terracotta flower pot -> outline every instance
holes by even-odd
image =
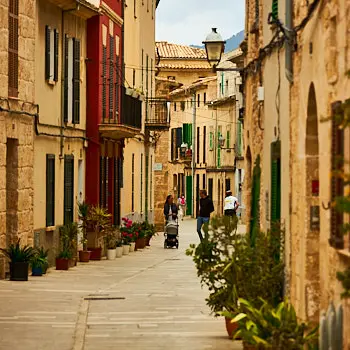
[[[90,252],[90,260],[101,260],[102,252],[102,248],[100,247],[96,248],[88,248],[88,249]]]
[[[90,251],[79,251],[79,261],[82,262],[89,262],[90,258]]]
[[[56,258],[56,270],[68,270],[69,268],[69,259],[64,259]]]
[[[232,339],[235,332],[238,328],[238,324],[236,323],[232,323],[230,318],[226,317],[225,316],[226,327],[227,333],[230,339]]]
[[[243,349],[246,350],[258,350],[256,349],[258,348],[253,345],[249,344],[245,342],[243,342]]]
[[[146,245],[146,240],[143,236],[143,238],[138,238],[135,243],[136,243],[136,249],[144,249]]]

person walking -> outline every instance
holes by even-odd
[[[229,216],[231,217],[236,216],[236,212],[239,206],[239,203],[237,198],[232,195],[232,191],[231,190],[227,190],[226,192],[226,196],[224,200],[224,214],[225,216]]]
[[[180,197],[178,199],[179,216],[179,220],[180,218],[183,222],[183,217],[185,216],[186,210],[186,200],[184,194],[182,193]]]
[[[201,231],[203,224],[205,224],[209,223],[210,218],[210,214],[214,211],[214,207],[213,202],[209,196],[207,195],[207,191],[204,189],[200,191],[200,202],[199,215],[197,218],[197,232],[201,241],[203,241],[203,236]]]
[[[167,223],[170,221],[176,221],[176,220],[178,213],[178,209],[176,204],[174,203],[173,202],[173,197],[172,195],[168,195],[165,202],[164,207],[164,214],[166,222]]]

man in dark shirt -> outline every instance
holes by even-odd
[[[209,197],[206,190],[201,190],[200,193],[200,204],[199,215],[197,218],[197,232],[201,241],[203,240],[203,236],[201,231],[203,224],[209,223],[210,215],[214,210],[214,207],[213,202]]]

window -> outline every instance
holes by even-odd
[[[196,142],[197,148],[196,153],[197,163],[200,163],[200,127],[197,127],[197,138]]]
[[[136,80],[136,71],[137,70],[133,69],[133,73],[132,84],[133,88],[135,88]]]
[[[231,142],[231,133],[229,127],[226,132],[226,148],[230,148]]]
[[[278,18],[278,14],[279,10],[278,5],[278,0],[272,0],[272,7],[271,16],[273,21],[276,21]]]
[[[219,142],[217,142],[217,166],[218,168],[221,167],[221,148],[219,144]],[[221,135],[222,135],[221,128],[219,125],[219,129],[217,135],[218,140],[219,140]]]
[[[226,95],[228,95],[229,82],[230,81],[226,80],[225,91]]]
[[[104,122],[107,117],[107,47],[103,45],[102,52],[102,116]]]
[[[109,120],[113,120],[115,119],[114,108],[114,95],[115,97],[114,90],[114,69],[115,71],[114,63],[115,49],[114,44],[115,44],[113,36],[110,36],[110,47],[109,68]]]
[[[64,69],[65,73],[64,86],[64,119],[66,123],[79,124],[80,120],[80,40],[73,38],[69,38],[66,34],[65,39],[65,65]]]
[[[109,188],[108,183],[109,163],[109,159],[110,158],[101,156],[100,159],[100,206],[104,208],[108,208],[108,196]]]
[[[338,174],[344,172],[344,130],[340,127],[344,116],[344,112],[342,107],[342,103],[339,101],[332,104],[332,124],[331,135],[332,139],[331,148],[331,164],[332,168],[331,185],[331,203],[335,202],[336,198],[344,196],[344,179]],[[333,207],[331,209],[331,234],[329,242],[331,246],[337,249],[344,249],[344,236],[343,231],[344,217],[344,213],[340,212]]]
[[[18,97],[18,41],[19,19],[19,0],[9,0],[9,10],[8,14],[9,22],[9,28],[8,51],[8,93],[10,97]]]
[[[175,82],[176,78],[175,76],[168,76],[167,79],[170,80],[174,80]]]
[[[142,48],[141,53],[141,88],[143,92],[144,89],[144,51]]]
[[[206,189],[206,176],[204,173],[202,177],[203,177],[203,179],[202,188],[205,189]]]
[[[185,111],[186,104],[185,101],[181,101],[181,111]]]
[[[213,148],[214,139],[213,141],[214,137],[214,134],[212,130],[209,132],[209,150],[213,150],[214,146]]]
[[[46,227],[55,226],[55,155],[51,154],[47,154],[46,157]]]
[[[71,155],[65,155],[64,162],[64,219],[64,223],[65,225],[73,222],[74,216],[73,217],[74,207],[74,157]]]
[[[203,129],[203,162],[205,165],[206,161],[206,126],[204,126]]]
[[[281,217],[281,145],[279,140],[275,142],[271,143],[271,197],[270,208],[271,222],[278,222]]]
[[[204,93],[203,96],[203,103],[206,104],[206,93]]]
[[[132,198],[131,211],[134,212],[135,208],[135,192],[134,194],[135,188],[135,158],[135,154],[132,154],[132,185]]]
[[[57,82],[58,80],[58,71],[59,49],[59,34],[57,30],[53,29],[46,25],[45,30],[45,79],[50,82],[54,81]]]
[[[177,109],[177,105],[175,101],[174,103],[174,111],[178,110]]]
[[[135,0],[134,1],[134,18],[136,19],[137,18],[136,9],[137,5],[137,1]]]
[[[197,106],[200,107],[200,94],[197,94]]]
[[[149,57],[147,53],[146,58],[146,97],[148,97],[149,87]]]
[[[140,169],[140,211],[142,214],[143,208],[143,154],[141,154]]]
[[[150,65],[150,77],[151,75],[150,84],[150,95],[152,99],[153,93],[153,59],[150,59],[151,62],[150,63],[151,67]]]
[[[174,161],[179,158],[179,150],[181,150],[181,145],[183,137],[183,130],[180,126],[180,128],[175,128],[171,129],[171,160]]]
[[[227,178],[225,180],[225,192],[228,192],[226,191],[231,190],[231,179]]]
[[[188,147],[189,149],[192,144],[192,124],[183,124],[183,130],[182,132],[183,142],[188,145]]]
[[[177,128],[176,129],[176,158],[180,157],[179,156],[179,153],[181,149],[182,140],[183,136],[183,131],[181,127]]]

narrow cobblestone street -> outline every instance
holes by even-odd
[[[205,304],[206,291],[201,289],[191,258],[185,256],[185,251],[189,244],[198,240],[195,231],[195,220],[185,220],[181,225],[180,250],[163,250],[163,238],[160,234],[152,243],[152,247],[113,261],[106,260],[81,264],[67,272],[51,270],[45,277],[37,278],[31,277],[28,283],[0,281],[0,327],[1,349],[26,350],[52,350],[143,349],[213,349],[218,350],[241,349],[241,343],[228,340],[223,319],[216,319],[209,315],[209,311]]]

